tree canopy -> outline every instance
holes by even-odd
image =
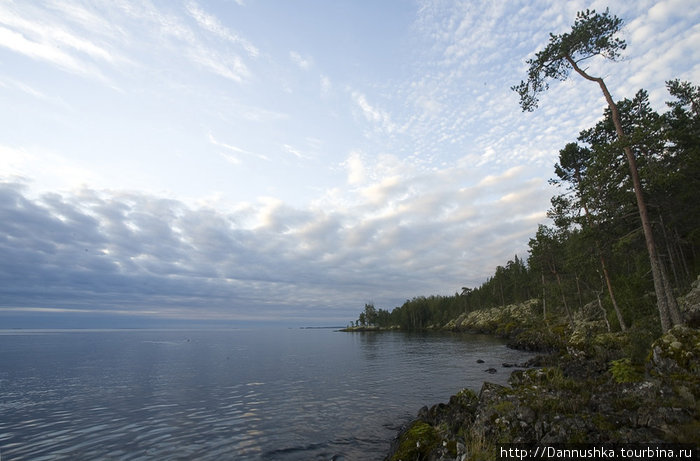
[[[538,95],[550,88],[547,79],[566,80],[573,69],[581,72],[579,65],[582,61],[598,56],[613,60],[617,60],[620,56],[620,52],[626,48],[626,43],[615,35],[620,29],[622,25],[622,20],[610,14],[608,10],[600,14],[588,9],[583,12],[579,12],[570,32],[558,35],[550,34],[549,44],[542,50],[536,53],[535,57],[526,61],[529,66],[528,73],[528,79],[511,88],[520,95],[520,105],[523,110],[531,111],[538,107]]]

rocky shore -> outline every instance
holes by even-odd
[[[700,446],[700,332],[697,321],[700,308],[700,277],[688,295],[680,299],[687,322],[654,339],[651,324],[639,321],[627,332],[610,332],[605,317],[595,305],[588,305],[576,313],[573,323],[551,321],[547,325],[537,313],[537,301],[473,312],[460,316],[441,328],[453,331],[470,331],[495,334],[507,337],[512,347],[545,353],[529,363],[530,369],[512,372],[508,387],[485,382],[478,393],[465,389],[452,396],[448,402],[422,408],[415,419],[399,433],[386,460],[479,460],[498,459],[499,446],[513,443],[544,444],[567,443],[689,443]]]

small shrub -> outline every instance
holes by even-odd
[[[632,364],[631,358],[622,358],[611,362],[609,370],[617,383],[639,382],[643,377],[639,367]]]
[[[498,458],[496,448],[493,444],[489,442],[484,433],[483,429],[478,429],[473,426],[471,426],[468,430],[460,433],[461,438],[465,441],[465,446],[467,455],[464,461],[479,461]]]

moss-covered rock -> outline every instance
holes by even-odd
[[[390,459],[392,461],[426,460],[431,452],[435,450],[440,444],[441,441],[437,430],[432,426],[424,421],[416,420],[400,435],[397,447]]]
[[[606,311],[601,308],[596,300],[587,304],[580,309],[575,311],[573,315],[573,324],[568,339],[568,346],[583,349],[590,346],[592,339],[596,336],[610,331],[610,326],[607,320]]]
[[[475,332],[493,334],[509,339],[507,346],[522,350],[544,352],[552,352],[565,349],[566,339],[570,334],[565,326],[556,323],[549,325],[542,321],[541,314],[537,311],[539,300],[530,300],[525,302],[475,311],[463,314],[444,325],[443,329],[452,331],[465,332]]]
[[[533,323],[536,320],[535,309],[538,304],[538,300],[530,300],[523,303],[513,304],[502,307],[497,307],[473,311],[462,315],[446,324],[443,328],[455,331],[472,331],[495,334],[506,336]]]
[[[695,397],[700,397],[700,330],[681,325],[677,325],[652,344],[652,350],[647,367],[650,375],[677,386],[684,385],[694,390]]]
[[[682,325],[677,325],[652,344],[652,355],[650,359],[651,372],[661,377],[681,374],[691,376],[700,377],[700,330],[687,327]]]
[[[549,328],[542,324],[535,326],[528,326],[518,331],[517,334],[512,335],[508,342],[508,346],[516,349],[537,352],[552,352],[564,350],[566,342],[563,333],[563,329]]]

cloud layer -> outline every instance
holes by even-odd
[[[466,283],[476,283],[497,263],[509,257],[515,241],[522,247],[544,214],[524,211],[542,209],[548,197],[539,180],[528,177],[524,167],[515,167],[499,177],[487,177],[474,186],[462,186],[471,182],[469,171],[454,168],[432,174],[362,182],[346,198],[330,194],[308,209],[295,209],[278,200],[266,199],[229,213],[143,194],[84,189],[74,194],[49,193],[32,199],[23,184],[3,182],[0,192],[0,234],[4,236],[0,249],[1,298],[5,307],[32,308],[94,309],[181,318],[238,320],[339,321],[354,317],[355,307],[368,300],[392,307],[407,297],[435,292],[453,293]],[[519,185],[517,194],[511,191],[514,181]]]

